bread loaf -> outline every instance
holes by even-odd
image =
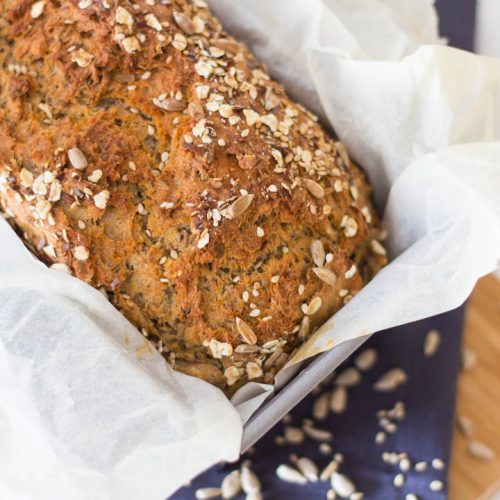
[[[379,220],[370,203],[370,187],[364,175],[350,160],[342,144],[331,138],[310,112],[288,98],[283,87],[273,80],[247,49],[224,31],[203,0],[3,0],[0,5],[0,95],[0,202],[6,215],[40,259],[106,292],[114,305],[144,334],[176,369],[209,381],[229,393],[248,380],[270,382],[292,352],[322,323],[358,292],[386,262]]]

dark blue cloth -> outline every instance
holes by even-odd
[[[440,480],[446,483],[454,416],[455,400],[464,309],[463,307],[454,311],[374,335],[366,345],[379,351],[379,359],[374,369],[363,376],[363,383],[349,390],[348,410],[342,415],[331,415],[317,426],[334,431],[333,450],[346,456],[340,470],[351,478],[358,490],[364,492],[366,499],[384,500],[403,499],[407,493],[414,493],[421,499],[446,499],[446,489],[434,493],[428,488],[431,480]],[[277,424],[255,447],[255,453],[243,457],[251,460],[253,469],[262,481],[264,500],[295,500],[324,499],[330,486],[325,482],[310,483],[304,486],[285,483],[276,477],[275,471],[278,464],[289,463],[290,453],[311,458],[322,468],[328,463],[332,456],[320,453],[317,441],[306,439],[303,444],[278,446],[275,442],[275,437],[283,434],[283,424]],[[441,21],[441,33],[449,39],[451,45],[470,50],[473,48],[474,0],[437,0]],[[398,401],[404,401],[407,414],[395,435],[389,435],[384,445],[375,444],[374,438],[379,429],[376,413],[379,409],[390,409]],[[427,461],[429,465],[425,472],[412,471],[405,473],[406,479],[403,489],[393,487],[393,478],[400,471],[396,466],[385,463],[381,458],[382,451],[407,452],[412,462]],[[175,500],[193,499],[195,490],[202,487],[219,486],[227,473],[237,468],[237,463],[215,466],[194,480],[190,487],[184,488],[171,497]],[[373,391],[373,384],[381,374],[394,367],[402,367],[409,375],[408,382],[394,392],[380,393]],[[430,329],[436,329],[442,333],[442,343],[436,355],[431,358],[424,357],[422,352],[425,336]],[[300,427],[303,418],[309,418],[316,395],[310,395],[294,409],[291,415],[292,423]],[[430,461],[435,458],[443,459],[447,467],[439,471],[431,467]],[[347,360],[342,367],[350,366],[353,361]]]

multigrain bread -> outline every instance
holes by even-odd
[[[292,101],[246,48],[227,34],[202,0],[41,0],[1,0],[0,17],[0,201],[5,212],[25,240],[44,261],[106,291],[113,304],[151,340],[173,367],[218,385],[229,393],[248,380],[271,382],[277,370],[312,331],[348,301],[386,262],[379,220],[370,203],[370,188],[364,174],[350,161],[342,144],[331,139],[311,113]]]

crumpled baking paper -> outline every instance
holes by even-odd
[[[500,254],[500,62],[443,46],[437,32],[437,19],[430,0],[250,0],[213,0],[209,2],[228,30],[247,42],[295,98],[312,108],[324,122],[330,124],[371,178],[379,206],[384,207],[392,262],[299,350],[281,375],[282,385],[300,361],[349,339],[451,309],[464,301],[478,278],[496,267]],[[250,383],[233,397],[233,407],[217,389],[202,381],[174,372],[100,293],[70,277],[47,269],[30,256],[9,226],[0,219],[0,497],[19,500],[116,500],[162,500],[211,463],[237,458],[243,423],[271,393],[272,387]]]

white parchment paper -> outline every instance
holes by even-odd
[[[385,219],[390,235],[389,244],[394,260],[296,354],[292,364],[348,339],[448,310],[463,302],[477,279],[497,266],[500,249],[500,62],[442,46],[437,34],[435,13],[429,0],[211,0],[211,4],[228,30],[244,39],[294,95],[332,125],[353,156],[369,173],[378,203],[385,208]],[[43,267],[29,255],[9,226],[0,219],[0,498],[57,500],[61,499],[162,500],[211,463],[237,458],[243,419],[247,419],[270,392],[270,387],[249,384],[234,400],[237,411],[218,390],[199,380],[172,371],[155,351],[149,349],[142,336],[96,291],[74,279]]]

